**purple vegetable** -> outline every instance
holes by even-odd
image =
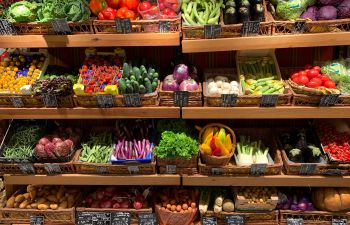
[[[337,8],[336,8],[333,6],[324,6],[320,8],[317,14],[317,20],[333,20],[337,18]]]
[[[306,203],[299,203],[298,206],[299,210],[303,211],[307,210],[308,206],[308,204]]]
[[[338,8],[338,17],[341,19],[350,18],[350,0],[345,0],[338,6],[337,10]]]
[[[315,209],[312,203],[310,201],[308,204],[307,211],[315,211]]]
[[[177,91],[179,88],[179,86],[176,80],[172,80],[168,79],[169,80],[164,80],[162,86],[162,90],[167,91]]]
[[[298,205],[294,204],[292,204],[290,208],[290,209],[294,211],[298,211],[299,210]]]
[[[312,21],[316,21],[316,17],[318,10],[319,9],[315,6],[312,6],[308,8],[300,17],[300,18],[305,19],[311,19]]]
[[[343,0],[320,0],[319,2],[323,5],[329,5],[336,6],[340,4]]]
[[[199,87],[195,80],[192,79],[188,79],[181,82],[180,87],[179,86],[180,91],[187,91],[192,92],[197,91]]]
[[[188,79],[189,77],[189,71],[188,67],[184,64],[181,64],[177,65],[174,69],[173,76],[175,80],[179,83],[180,83],[184,80]]]

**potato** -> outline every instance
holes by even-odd
[[[19,208],[20,203],[16,202],[14,204],[14,208]]]
[[[26,208],[27,209],[32,209],[31,205],[28,204]]]
[[[24,201],[25,199],[25,198],[22,194],[18,194],[20,195],[16,196],[15,201],[16,202],[20,203]]]
[[[75,188],[71,188],[66,191],[70,194],[74,194],[79,192],[79,189]]]
[[[37,205],[38,204],[41,204],[45,202],[46,202],[46,198],[42,197],[36,200]]]
[[[45,210],[49,208],[49,206],[45,204],[39,204],[38,207],[39,210]]]
[[[57,192],[56,195],[56,197],[61,203],[60,199],[61,200],[62,197],[63,199],[65,189],[64,188],[62,185]]]
[[[58,202],[58,198],[57,200],[56,195],[50,195],[46,197],[48,198],[47,199],[50,201],[54,202]]]
[[[35,190],[35,187],[32,185],[28,185],[27,188],[27,192],[30,193],[30,192]]]
[[[76,197],[72,194],[70,194],[69,196],[68,194],[67,200],[68,204],[68,208],[70,208],[74,206],[75,198]]]
[[[25,199],[29,199],[30,197],[30,193],[27,193],[23,194],[23,195]]]
[[[66,201],[64,201],[60,203],[58,209],[66,209],[68,206],[68,202]]]
[[[58,208],[58,204],[50,204],[50,208],[54,210],[57,210]]]
[[[16,197],[12,196],[7,200],[6,205],[6,207],[9,208],[13,208],[15,203],[15,198]]]
[[[20,209],[25,209],[29,203],[28,200],[24,200],[19,206]]]
[[[38,208],[39,203],[35,202],[36,203],[32,203],[31,206],[30,204],[31,208],[36,209]]]
[[[58,199],[59,203],[62,203],[63,201],[67,201],[67,197],[63,196],[65,197],[62,197]]]

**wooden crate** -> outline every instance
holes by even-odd
[[[321,211],[300,211],[284,210],[280,210],[280,225],[287,225],[287,219],[290,218],[299,219],[297,218],[303,219],[303,224],[306,225],[333,225],[332,220],[335,219],[345,219],[347,220],[347,224],[350,224],[350,213],[337,213]]]

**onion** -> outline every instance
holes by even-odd
[[[191,79],[187,79],[187,80],[182,81],[179,88],[181,92],[182,91],[187,91],[192,92],[197,91],[199,87],[195,80]]]
[[[303,211],[307,210],[308,206],[308,204],[304,203],[299,203],[298,206],[299,210]]]
[[[179,88],[179,86],[177,82],[175,81],[177,80],[166,79],[163,81],[162,88],[165,91],[177,91]]]
[[[177,65],[174,69],[173,76],[175,80],[179,83],[180,83],[184,80],[188,79],[189,77],[189,72],[188,67],[184,64],[181,64]]]

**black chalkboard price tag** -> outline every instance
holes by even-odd
[[[127,106],[125,107],[140,107],[141,105],[141,99],[139,94],[138,93],[134,93],[132,94],[124,94],[123,96],[125,105]]]
[[[95,212],[77,212],[76,220],[76,224],[79,225],[111,225],[111,213]]]
[[[143,214],[138,214],[138,224],[141,225],[158,225],[157,217],[155,213],[141,213]]]
[[[33,165],[34,164],[28,163],[20,163],[19,166],[21,170],[24,174],[34,174],[35,172]]]
[[[130,174],[138,174],[140,170],[138,166],[128,166],[128,170]]]
[[[14,27],[12,23],[6,19],[0,19],[0,35],[16,35],[17,33],[17,32]]]
[[[244,225],[245,223],[245,219],[243,215],[227,215],[225,218],[225,224],[228,225]]]
[[[58,105],[57,99],[56,95],[48,94],[42,94],[42,98],[43,102],[46,107],[57,107]]]
[[[287,225],[303,225],[304,223],[303,219],[301,218],[287,218]]]
[[[174,102],[175,106],[182,107],[188,106],[189,98],[189,92],[187,91],[174,91]]]
[[[51,23],[51,24],[56,35],[66,35],[71,34],[71,30],[66,19],[54,19]]]
[[[316,168],[316,164],[302,164],[300,168],[299,174],[302,175],[311,175],[315,173]]]
[[[217,225],[217,218],[215,217],[202,217],[202,225]]]
[[[211,168],[212,175],[222,175],[223,171],[222,168]]]
[[[259,34],[260,26],[260,21],[244,21],[242,26],[241,35],[244,36],[257,36]]]
[[[169,174],[176,174],[177,169],[176,166],[177,165],[166,165],[166,173]]]
[[[110,94],[98,94],[100,95],[96,95],[96,97],[97,103],[100,108],[110,108],[114,107],[114,100],[112,95]]]
[[[21,97],[10,97],[10,100],[13,106],[17,108],[22,108],[24,105],[23,101]]]
[[[127,212],[115,212],[117,213],[112,213],[112,217],[111,222],[112,225],[130,225],[131,218],[131,214]]]
[[[295,20],[293,31],[291,32],[296,33],[304,33],[305,30],[307,25],[306,26],[306,21],[304,20],[297,20],[296,22]]]
[[[35,216],[30,216],[30,225],[44,225],[44,218],[43,216],[39,216],[33,215]]]
[[[260,103],[260,107],[275,107],[277,105],[278,99],[279,96],[275,94],[264,94],[266,95],[262,95]]]
[[[337,169],[327,169],[323,174],[323,175],[334,176],[339,176],[343,174],[343,172],[339,169],[335,168]]]
[[[125,34],[133,32],[132,31],[132,26],[131,22],[129,18],[116,18],[115,21],[117,33],[121,33]]]
[[[251,167],[251,175],[258,176],[264,175],[266,171],[267,165],[268,164],[252,164]]]
[[[222,94],[221,97],[221,106],[224,107],[231,107],[236,106],[237,102],[237,94]]]
[[[348,225],[347,219],[332,219],[332,225]]]
[[[159,32],[162,33],[169,33],[171,30],[171,25],[170,21],[164,20],[160,20],[159,23]]]
[[[99,174],[107,174],[107,170],[108,171],[106,167],[104,166],[98,166],[97,165],[96,170]]]
[[[207,39],[214,39],[219,37],[221,33],[221,26],[219,25],[204,25],[204,37]]]
[[[51,164],[49,163],[44,165],[45,171],[48,173],[46,174],[53,175],[62,174],[62,171],[59,165],[57,164]]]
[[[320,100],[319,106],[324,107],[330,106],[334,105],[337,101],[339,96],[338,94],[328,94],[326,95],[322,95],[321,99]]]

